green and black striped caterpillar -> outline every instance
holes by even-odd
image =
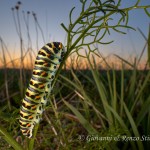
[[[35,68],[34,66],[32,77],[29,83],[29,86],[26,91],[24,99],[22,101],[22,105],[20,109],[20,117],[19,121],[21,130],[23,134],[24,135],[29,138],[31,138],[33,133],[33,129],[36,123],[37,124],[41,120],[43,111],[44,111],[45,106],[47,103],[47,99],[52,89],[51,85],[56,73],[58,69],[58,66],[61,62],[64,56],[65,51],[63,46],[62,43],[58,42],[53,42],[47,44],[39,50],[35,63]]]

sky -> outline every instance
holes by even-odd
[[[74,19],[78,16],[78,12],[79,14],[81,8],[81,4],[79,0],[56,0],[52,1],[48,0],[20,0],[21,4],[19,11],[19,16],[20,18],[22,35],[23,37],[24,47],[27,47],[27,32],[24,19],[23,18],[23,11],[26,17],[28,12],[26,11],[35,12],[39,23],[42,29],[46,43],[54,41],[61,41],[65,46],[66,33],[60,25],[63,22],[67,27],[69,20],[69,12],[75,5]],[[102,54],[106,57],[111,54],[117,54],[122,57],[130,58],[132,56],[139,56],[146,42],[138,30],[136,31],[128,30],[126,35],[119,34],[114,32],[112,32],[110,36],[108,36],[104,39],[104,43],[110,40],[114,40],[113,44],[107,45],[99,45],[99,49]],[[19,53],[18,48],[19,50],[19,38],[17,34],[13,17],[12,8],[16,6],[17,0],[0,0],[0,36],[5,43],[13,59],[15,59]],[[150,22],[150,18],[147,16],[143,10],[133,10],[129,15],[129,25],[135,28],[135,29],[139,28],[143,32],[145,36],[148,36],[148,31]],[[36,49],[36,33],[34,20],[31,12],[29,18],[29,29],[33,48]],[[137,0],[122,0],[121,8],[132,6]],[[37,35],[39,36],[38,43],[38,47],[41,48],[44,43],[39,30]],[[141,5],[150,5],[150,0],[141,0]],[[0,50],[0,57],[2,57],[1,48]],[[145,60],[146,58],[146,51],[145,53]]]

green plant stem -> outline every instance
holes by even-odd
[[[120,96],[121,94],[120,103],[120,116],[123,116],[123,109],[124,95],[124,66],[122,63],[121,77],[121,88],[120,86],[121,90]]]
[[[34,128],[33,138],[30,139],[29,144],[29,150],[33,150],[34,146],[35,139],[39,126],[39,124],[36,124]]]
[[[99,22],[105,18],[106,18],[116,12],[110,12],[110,13],[102,17],[101,18],[94,21],[87,27],[77,39],[72,45],[69,50],[70,51],[75,48],[75,47],[82,38],[83,36],[84,38],[84,36],[88,31],[88,30],[92,28],[93,25]]]
[[[145,5],[147,6],[134,6],[123,9],[121,10],[126,11],[127,11],[135,9],[143,9],[150,8],[150,5]]]

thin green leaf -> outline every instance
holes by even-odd
[[[113,55],[115,56],[127,64],[133,68],[134,68],[134,65],[129,62],[126,60],[115,54]]]
[[[112,105],[115,111],[116,110],[117,112],[117,95],[116,82],[116,74],[114,68],[113,70],[113,94]]]
[[[121,126],[123,131],[125,132],[128,137],[132,137],[132,136],[129,130],[128,131],[128,127],[127,127],[125,122],[123,120],[118,114],[111,106],[108,105],[106,106],[108,110],[110,110],[113,114],[115,118],[116,120],[117,118],[117,120]],[[133,150],[136,150],[136,146],[134,142],[132,141],[130,141],[131,145]]]
[[[14,140],[13,136],[11,136],[1,125],[0,128],[0,133],[3,135],[1,136],[5,141],[9,142],[7,143],[9,144],[16,150],[23,150],[22,146]]]
[[[76,8],[74,7],[73,7],[70,12],[69,15],[70,24],[72,24],[72,19],[71,21],[73,10]]]
[[[69,32],[66,26],[62,23],[61,24],[61,25],[66,32]]]
[[[88,60],[88,61],[90,65],[92,74],[96,84],[99,94],[101,98],[102,103],[106,114],[107,118],[108,119],[110,124],[112,124],[113,120],[110,112],[106,107],[108,104],[109,106],[106,95],[106,91],[105,87],[102,82],[99,78],[99,77],[96,71],[94,71],[94,70],[91,63],[89,59]]]
[[[135,99],[134,98],[134,102],[131,109],[131,112],[132,114],[138,101],[140,97],[143,93],[143,91],[145,88],[150,78],[150,70],[146,76],[145,80],[144,80],[142,85],[141,86]]]
[[[150,13],[148,11],[146,7],[144,10],[145,12],[148,16],[149,17],[150,17]]]
[[[120,96],[121,94],[120,103],[121,103],[120,106],[120,116],[123,116],[123,109],[124,95],[124,80],[125,82],[124,77],[124,67],[122,64],[121,77],[121,92]]]
[[[83,116],[74,106],[70,105],[67,101],[63,100],[66,106],[71,109],[71,110],[78,118],[80,122],[83,126],[88,132],[90,134],[98,134],[98,133],[90,124]]]
[[[148,43],[147,51],[148,59],[149,68],[150,66],[150,24],[149,27],[149,29],[148,40],[147,44]]]
[[[133,132],[135,136],[135,137],[139,137],[140,139],[140,134],[139,133],[136,125],[132,116],[127,107],[125,103],[124,104],[124,108],[127,116],[130,122]],[[140,150],[144,150],[144,148],[141,140],[139,140],[137,141],[138,149]]]
[[[143,120],[145,116],[149,111],[150,107],[149,109],[150,103],[150,95],[148,98],[144,103],[143,105],[142,103],[142,107],[139,113],[138,114],[136,121],[136,125],[138,126],[142,120]]]

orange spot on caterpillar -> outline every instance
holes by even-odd
[[[29,119],[33,119],[33,116],[29,116]]]
[[[59,46],[60,49],[62,49],[62,43],[60,43]]]
[[[46,78],[47,74],[46,72],[42,72],[41,75],[41,76],[45,76]]]
[[[35,99],[40,99],[42,97],[40,96],[35,96]]]
[[[33,107],[32,105],[32,110],[35,110],[37,106],[35,104]]]
[[[31,123],[30,125],[28,122],[27,127],[31,127]]]
[[[42,90],[45,86],[46,85],[42,84],[38,86],[40,87],[38,88],[42,88]]]

